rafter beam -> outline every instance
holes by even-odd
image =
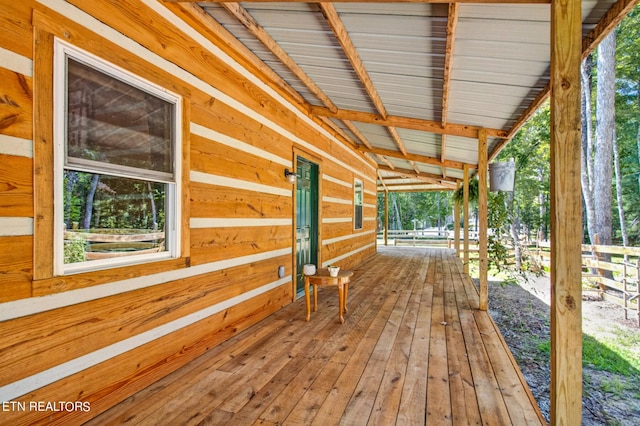
[[[386,119],[387,114],[386,110],[378,93],[349,35],[344,25],[332,3],[324,2],[319,3],[323,15],[327,21],[335,36],[342,48],[353,69],[360,80],[379,114]]]
[[[494,147],[488,157],[488,161],[491,162],[509,142],[522,127],[535,113],[540,107],[550,96],[550,86],[548,83],[533,101],[508,132],[507,138],[500,141]]]
[[[396,168],[392,169],[385,166],[378,166],[378,169],[389,172],[397,173],[406,177],[414,179],[430,179],[431,181],[435,180],[439,182],[444,182],[448,183],[453,184],[457,183],[457,179],[451,178],[443,178],[442,176],[435,174],[420,172],[419,174],[412,170],[408,169]],[[390,180],[390,177],[385,178]]]
[[[454,49],[459,6],[458,3],[450,3],[448,9],[447,36],[445,50],[445,58],[444,69],[443,86],[442,109],[441,123],[444,128],[446,126],[448,113],[450,88],[451,74]]]
[[[398,151],[388,149],[376,148],[371,149],[360,146],[357,149],[363,152],[369,152],[394,158],[399,158],[412,161],[439,166],[445,166],[450,168],[462,170],[465,164],[467,164],[470,169],[475,169],[476,165],[456,161],[446,160],[443,163],[440,159],[432,157],[409,153],[405,156]]]
[[[447,135],[441,135],[441,149],[440,156],[441,162],[444,162],[446,157],[446,143]],[[442,165],[442,175],[446,177],[446,167]]]
[[[603,17],[587,36],[584,37],[582,41],[582,59],[586,58],[595,48],[611,31],[615,29],[622,20],[637,4],[639,0],[618,0],[606,13]]]
[[[337,107],[331,100],[302,69],[257,22],[239,3],[229,2],[221,5],[242,24],[253,35],[287,67],[329,110],[337,111]],[[352,146],[357,146],[357,143],[348,136],[327,117],[318,117],[316,118],[330,128],[345,141]],[[299,97],[298,101],[302,104],[308,105],[298,93],[294,92]],[[234,47],[238,48],[239,44],[245,50],[249,50],[236,40]],[[226,33],[226,29],[212,19],[210,19]],[[256,57],[256,61],[264,65],[264,63]],[[195,15],[195,10],[190,11]],[[287,84],[286,87],[293,91]],[[271,68],[264,66],[270,70]]]
[[[348,120],[342,120],[345,125],[367,148],[373,148],[371,144],[368,140],[352,122]],[[373,156],[378,160],[384,163],[393,168],[393,164],[386,158],[380,155],[369,153]]]
[[[264,28],[260,26],[254,18],[238,3],[230,2],[226,2],[221,5],[232,15],[273,54],[317,97],[319,98],[328,109],[335,112],[337,108],[330,99],[302,69],[280,46],[268,33]]]
[[[320,120],[323,124],[335,132],[336,135],[351,146],[356,148],[359,144],[355,141],[348,135],[335,123],[331,120],[326,117],[315,117],[316,120]]]
[[[415,161],[409,161],[410,165],[411,165],[413,170],[415,171],[416,175],[420,175],[422,173]]]
[[[379,169],[377,172],[378,178],[385,191],[388,191],[385,183],[384,180],[381,175]]]
[[[336,112],[332,112],[328,108],[315,106],[311,106],[310,109],[311,114],[339,119],[393,127],[404,128],[454,136],[458,136],[472,138],[477,140],[479,127],[473,126],[449,123],[443,128],[440,122],[413,118],[389,115],[386,119],[379,115],[375,114],[357,111],[340,109]],[[507,132],[499,129],[487,129],[487,133],[489,137],[507,138]],[[469,143],[475,144],[475,141]]]
[[[389,170],[395,170],[396,168],[394,164],[393,166],[393,163],[385,157],[381,155],[373,154],[371,155],[376,155],[376,159],[377,158],[384,163],[385,163]],[[378,165],[378,169],[379,168],[382,166]]]
[[[400,190],[400,188],[423,187],[427,185],[433,185],[433,187],[428,188],[424,188],[424,190],[435,191],[448,191],[455,190],[456,188],[455,184],[448,184],[436,182],[430,182],[427,180],[419,182],[401,183],[393,184],[387,183],[386,187],[387,187],[389,191]],[[414,189],[414,191],[418,192],[418,189]],[[411,190],[407,190],[408,193]]]
[[[639,0],[619,0],[613,4],[603,17],[587,36],[582,39],[582,59],[586,58],[595,48],[602,39],[611,32],[630,11],[638,4]],[[549,97],[551,88],[549,82],[533,101],[508,132],[506,139],[497,144],[489,155],[489,161],[493,160],[515,135],[518,131]]]
[[[401,153],[406,156],[407,152],[403,142],[394,126],[388,126],[387,129],[390,134],[392,137],[396,145]]]
[[[390,192],[438,192],[451,191],[456,189],[454,188],[437,187],[425,188],[419,188],[407,189],[407,187],[415,186],[419,186],[430,185],[427,183],[418,183],[411,185],[401,185],[387,186],[387,191]]]
[[[290,98],[292,103],[299,105],[305,110],[308,111],[309,106],[302,96],[296,91],[257,56],[226,29],[199,6],[194,3],[176,3],[172,4],[167,4],[166,7],[175,13],[192,26],[200,30],[206,37],[210,39],[226,53],[255,75],[260,76],[277,90],[281,92],[285,97]]]
[[[352,122],[348,120],[343,120],[343,122],[348,129],[368,148],[372,148],[371,144],[368,140]]]

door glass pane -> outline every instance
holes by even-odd
[[[318,166],[298,157],[296,169],[297,173],[296,188],[296,245],[297,267],[298,274],[297,281],[297,290],[300,291],[304,288],[304,278],[302,272],[304,264],[317,264],[318,218]]]

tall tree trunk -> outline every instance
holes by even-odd
[[[637,131],[636,139],[638,151],[638,161],[640,164],[640,117],[638,117],[638,123],[639,123]],[[637,93],[637,102],[639,114],[640,114],[640,90],[638,90]],[[640,189],[640,172],[638,175],[638,181],[639,191]],[[640,78],[637,82],[637,87],[640,88]]]
[[[395,225],[395,229],[398,230],[403,230],[401,217],[400,210],[397,203],[397,198],[394,193],[393,195],[392,199],[392,203],[396,214],[394,219]]]
[[[611,32],[599,45],[598,50],[597,70],[598,74],[596,116],[596,146],[594,168],[594,180],[596,219],[596,226],[601,244],[608,245],[612,243],[612,224],[611,220],[612,202],[612,181],[613,141],[615,134],[615,55],[616,45],[615,32]]]
[[[623,244],[626,247],[629,243],[626,226],[626,222],[623,204],[622,189],[621,174],[619,156],[618,146],[617,142],[616,137],[614,137],[613,144],[614,165],[616,188],[616,193],[621,233]]]
[[[544,170],[539,170],[539,188],[540,188],[538,196],[539,208],[539,226],[538,233],[537,237],[538,241],[543,240],[548,240],[548,235],[546,223],[546,197],[544,191],[542,190],[543,186],[543,180],[547,177],[543,171]]]
[[[592,90],[591,79],[593,63],[591,54],[583,62],[581,66],[582,94],[582,124],[581,179],[582,193],[584,201],[588,235],[591,242],[595,241],[596,227],[596,217],[594,197],[594,173],[593,168],[594,154],[592,120],[591,91]]]
[[[157,210],[154,197],[154,192],[152,187],[151,182],[147,182],[147,188],[149,192],[149,198],[151,207],[152,215],[152,222],[153,230],[157,230],[158,228],[157,215]]]
[[[520,272],[522,269],[522,262],[521,245],[519,236],[520,232],[520,209],[518,205],[514,206],[514,192],[510,192],[508,196],[508,203],[511,207],[511,210],[515,213],[511,220],[510,229],[511,236],[514,249],[515,265],[517,271]]]
[[[93,208],[94,200],[95,195],[99,181],[99,174],[94,174],[92,178],[91,184],[88,193],[86,197],[85,210],[85,215],[83,221],[83,225],[82,229],[90,229],[93,212]]]
[[[73,171],[65,172],[66,178],[65,188],[64,195],[65,199],[64,204],[64,209],[65,225],[66,229],[72,229],[72,220],[71,216],[72,208],[73,192],[75,188],[76,184],[78,180],[78,172]]]

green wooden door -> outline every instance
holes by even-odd
[[[318,253],[318,165],[311,162],[301,157],[297,157],[296,202],[296,246],[297,268],[297,280],[296,289],[298,294],[304,291],[304,281],[302,272],[304,264],[315,264],[317,267]]]

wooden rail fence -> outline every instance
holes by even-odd
[[[640,247],[628,247],[584,244],[582,248],[582,256],[583,278],[590,286],[583,287],[583,292],[595,292],[599,298],[608,300],[620,306],[624,311],[625,320],[635,315],[638,327],[640,327]],[[388,243],[397,246],[404,245],[454,248],[456,244],[453,240],[452,231],[400,230],[388,230]],[[528,247],[529,251],[541,265],[549,267],[550,263],[550,243],[546,241],[538,241]],[[470,240],[476,243],[468,250],[475,255],[470,260],[477,260],[477,232],[470,232]],[[384,239],[384,232],[378,232],[378,240]],[[512,248],[509,254],[513,255]]]
[[[453,231],[443,229],[439,231],[433,230],[389,230],[387,236],[389,244],[396,246],[404,245],[415,246],[441,247],[446,246],[449,248],[453,248]],[[470,231],[469,236],[470,240],[477,241],[479,234],[475,231]],[[384,231],[379,231],[376,237],[380,240],[384,240]]]
[[[628,319],[632,312],[636,317],[638,327],[640,327],[640,287],[639,283],[640,271],[640,247],[630,247],[599,245],[591,245],[583,244],[582,252],[583,279],[593,286],[583,291],[595,291],[599,297],[611,301],[624,308],[624,318]],[[540,263],[548,267],[550,258],[550,243],[545,241],[539,241],[532,250]]]
[[[66,230],[64,234],[65,241],[82,240],[88,244],[85,253],[86,260],[92,260],[126,256],[153,253],[162,251],[164,248],[164,232],[157,232],[146,230],[122,230],[118,233],[107,233],[101,232]]]

